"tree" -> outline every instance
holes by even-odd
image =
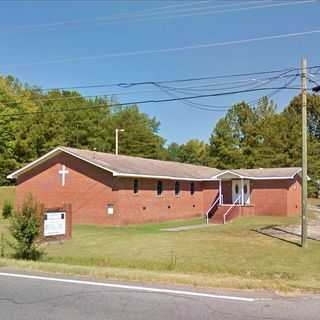
[[[15,240],[15,242],[10,242],[10,246],[14,249],[15,252],[14,257],[18,259],[34,260],[38,260],[43,253],[39,248],[38,238],[40,235],[41,221],[39,213],[39,206],[37,202],[29,195],[25,200],[22,205],[21,209],[15,211],[10,221],[9,230],[12,236]]]
[[[208,145],[202,141],[195,139],[191,139],[184,144],[178,145],[180,144],[174,143],[170,144],[167,149],[168,155],[168,159],[172,161],[201,165],[209,165],[210,160],[209,156],[209,152]]]
[[[312,180],[308,183],[309,195],[317,196],[318,186],[317,182],[320,178],[320,97],[316,95],[308,95],[307,99],[308,123],[308,174]],[[301,149],[302,149],[301,136],[301,127],[302,129],[301,120],[302,122],[301,113],[302,108],[301,103],[301,96],[296,96],[289,104],[287,108],[285,108],[282,114],[286,126],[281,128],[281,130],[286,130],[287,134],[287,151],[289,155],[287,165],[292,166],[301,166],[302,158]]]
[[[223,169],[245,167],[249,168],[254,167],[255,163],[257,141],[258,135],[255,126],[256,119],[254,110],[249,105],[242,101],[241,103],[234,105],[227,113],[225,117],[219,120],[210,138],[210,155],[213,159],[213,164],[218,167]]]
[[[164,146],[165,141],[158,133],[160,123],[154,118],[150,118],[147,114],[140,112],[138,106],[120,107],[110,107],[118,103],[115,99],[111,100],[104,97],[89,99],[82,96],[77,91],[57,90],[46,92],[36,88],[21,84],[16,78],[10,77],[0,77],[0,185],[12,183],[5,178],[9,173],[30,162],[56,147],[61,145],[113,153],[115,149],[115,128],[125,128],[125,133],[121,135],[120,144],[120,154],[153,158],[164,159],[168,156]]]

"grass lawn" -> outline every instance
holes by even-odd
[[[312,199],[308,199],[308,203],[315,206],[320,206],[320,199],[318,198],[314,198]]]
[[[253,217],[249,218],[240,218],[230,224],[213,226],[201,229],[197,229],[181,232],[166,232],[159,230],[166,227],[199,223],[200,219],[153,224],[117,227],[86,225],[75,225],[73,231],[73,239],[60,244],[56,243],[45,246],[46,255],[41,263],[18,262],[8,259],[0,259],[0,265],[15,266],[37,270],[94,275],[118,279],[145,281],[156,281],[218,287],[253,288],[265,288],[286,291],[300,289],[316,291],[320,291],[320,242],[309,240],[307,249],[301,249],[297,245],[262,235],[254,231],[257,228],[275,224],[290,224],[300,221],[296,218]]]
[[[9,200],[14,206],[15,196],[15,187],[13,186],[8,186],[6,187],[0,187],[0,209],[2,210],[3,205],[6,200]]]

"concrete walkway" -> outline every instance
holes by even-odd
[[[194,225],[184,226],[168,228],[160,229],[161,231],[174,232],[178,232],[191,230],[205,228],[212,226],[214,226],[214,224],[197,224],[199,225]]]

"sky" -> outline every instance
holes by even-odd
[[[228,0],[222,1],[131,1],[0,1],[0,74],[16,76],[21,82],[45,88],[67,87],[71,86],[156,81],[256,72],[269,70],[299,67],[302,57],[307,57],[309,66],[320,65],[320,6],[320,1],[289,1],[285,0],[261,1]],[[183,143],[194,138],[207,141],[217,121],[226,114],[226,110],[202,110],[177,101],[162,103],[141,105],[140,109],[160,121],[160,134],[169,142]],[[167,94],[150,84],[128,88],[122,87],[112,87],[85,89],[80,90],[83,95],[92,95],[118,93],[117,99],[120,103],[144,100],[168,98]],[[262,96],[261,92],[198,99],[194,102],[227,106],[240,101],[250,101]],[[284,90],[277,93],[273,98],[281,111],[298,91]],[[315,30],[319,32],[292,37],[237,43],[232,41],[243,40],[290,33],[297,33]],[[182,50],[154,52],[160,49],[186,48]],[[297,78],[295,85],[300,85]],[[202,44],[212,44],[206,47]]]

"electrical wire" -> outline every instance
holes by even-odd
[[[177,18],[181,18],[197,16],[201,16],[219,14],[224,13],[235,12],[253,10],[260,9],[277,7],[293,5],[298,5],[310,3],[314,3],[317,1],[315,0],[308,0],[304,1],[288,2],[274,4],[258,6],[254,6],[245,8],[231,9],[220,10],[210,11],[207,10],[203,12],[194,13],[178,15],[163,17],[158,17],[140,20],[136,20],[133,22],[150,21],[168,19]]]
[[[225,105],[223,106],[219,105],[219,106],[215,105],[200,103],[195,102],[191,101],[182,101],[182,103],[194,109],[198,109],[208,111],[219,111],[223,111],[230,108],[232,106],[230,105]],[[165,87],[159,85],[158,87],[164,91],[167,95],[176,98],[178,98],[178,96],[171,92]],[[283,87],[287,88],[296,80],[297,76],[294,76],[294,77],[285,83]],[[269,98],[273,96],[278,93],[281,89],[277,88],[270,94],[265,96]],[[252,103],[256,103],[262,98],[259,98],[248,102],[246,102],[250,105],[254,104]],[[258,88],[265,84],[265,83],[254,87],[250,90],[260,89]],[[299,90],[300,88],[296,87],[298,88],[293,88]]]
[[[277,76],[270,77],[263,79],[257,79],[241,80],[240,83],[246,80],[246,84],[234,85],[240,81],[235,81],[229,82],[234,84],[233,86],[224,87],[212,88],[212,86],[216,86],[220,83],[207,84],[195,86],[176,87],[162,86],[162,88],[182,93],[190,94],[190,92],[226,90],[231,90],[238,89],[249,86],[255,82],[258,82],[262,85],[268,83],[285,76],[288,72],[294,70],[289,68],[289,71],[284,73]],[[73,101],[86,99],[103,98],[140,93],[145,93],[158,92],[158,90],[137,90],[135,91],[119,92],[106,94],[88,95],[71,96],[54,98],[44,98],[28,99],[28,101],[37,102],[45,102],[62,101],[66,101],[73,100]],[[7,106],[20,104],[26,101],[20,101],[14,100],[12,101],[0,100],[0,102],[3,106]],[[161,86],[161,82],[151,82],[147,84],[157,85]],[[202,88],[205,87],[205,89]]]
[[[10,117],[32,115],[39,114],[69,112],[84,110],[91,110],[103,107],[111,108],[131,105],[135,105],[155,103],[171,102],[176,101],[190,100],[195,99],[212,97],[233,95],[250,92],[254,92],[279,89],[284,90],[296,90],[301,88],[292,87],[288,87],[282,86],[284,87],[279,87],[259,88],[243,90],[232,91],[201,95],[180,97],[175,98],[161,99],[156,100],[156,99],[126,102],[124,103],[119,103],[111,105],[104,104],[92,106],[89,106],[65,109],[60,109],[44,111],[34,111],[28,112],[0,114],[0,118],[3,117]]]
[[[35,90],[42,91],[55,91],[53,90],[61,91],[65,90],[86,89],[90,89],[112,87],[129,88],[134,86],[147,85],[152,85],[155,83],[162,84],[177,83],[192,82],[201,81],[222,79],[235,78],[247,77],[280,73],[288,71],[288,70],[297,71],[296,75],[300,75],[300,68],[288,67],[288,68],[268,70],[246,73],[241,73],[221,75],[214,76],[194,77],[184,78],[169,80],[158,80],[160,81],[153,80],[138,82],[129,82],[111,83],[93,84],[79,85],[58,87],[44,88],[35,88]],[[312,70],[316,68],[320,68],[320,65],[315,65],[307,68],[308,70]],[[228,84],[233,82],[226,82],[223,84]],[[241,79],[237,81],[242,81]]]
[[[236,12],[260,9],[286,6],[306,4],[310,3],[314,3],[318,0],[306,0],[287,2],[275,3],[271,0],[260,0],[256,1],[248,1],[239,3],[223,4],[211,6],[201,7],[202,4],[209,3],[209,1],[201,1],[168,6],[143,10],[132,14],[128,13],[97,17],[92,19],[77,19],[32,25],[24,25],[13,27],[9,27],[0,29],[0,32],[36,31],[45,28],[52,28],[71,27],[82,24],[95,23],[99,26],[104,25],[107,23],[136,22],[150,21],[168,19],[173,19],[196,16],[211,15],[232,12]],[[168,11],[168,9],[176,9],[176,11]],[[240,6],[248,6],[248,7],[236,8]],[[211,9],[223,8],[218,10],[211,10]],[[194,6],[198,6],[195,8],[191,8]]]
[[[156,87],[180,93],[188,94],[201,91],[207,91],[228,90],[232,89],[233,90],[242,88],[258,82],[258,85],[250,88],[252,89],[282,78],[286,78],[294,76],[296,77],[300,74],[295,73],[291,75],[289,73],[297,70],[297,68],[290,68],[282,70],[275,70],[250,73],[229,75],[228,77],[248,75],[263,75],[276,72],[284,71],[275,76],[257,79],[258,78],[240,79],[236,81],[224,82],[222,84],[230,83],[234,86],[225,87],[221,87],[219,82],[215,82],[210,84],[205,84],[194,86],[175,87],[163,85],[169,83],[176,83],[199,80],[225,77],[226,76],[220,76],[184,79],[164,81],[155,82],[151,81],[137,83],[117,84],[117,86],[128,88],[139,85],[152,85]],[[125,92],[119,92],[107,94],[72,96],[52,98],[44,98],[28,99],[28,101],[39,102],[67,101],[71,100],[76,101],[76,100],[104,98],[122,95],[126,95],[140,93],[144,93],[157,92],[157,90],[135,90],[137,91]],[[26,102],[14,100],[12,101],[0,100],[0,103],[4,106],[16,105]],[[312,66],[308,68],[318,68],[318,66]],[[214,86],[220,86],[218,88],[213,88]],[[239,83],[239,86],[234,84]]]
[[[1,67],[26,67],[40,65],[56,64],[61,63],[79,62],[86,61],[99,60],[109,58],[124,57],[144,55],[151,54],[170,53],[183,51],[187,50],[202,49],[235,45],[241,44],[245,44],[262,41],[298,37],[320,33],[320,29],[316,29],[312,30],[299,32],[270,35],[250,38],[238,40],[224,41],[220,42],[215,42],[193,45],[179,47],[156,49],[151,49],[132,51],[121,52],[102,54],[103,55],[85,56],[72,58],[68,58],[56,59],[44,61],[40,61],[28,63],[8,64],[2,64]]]

